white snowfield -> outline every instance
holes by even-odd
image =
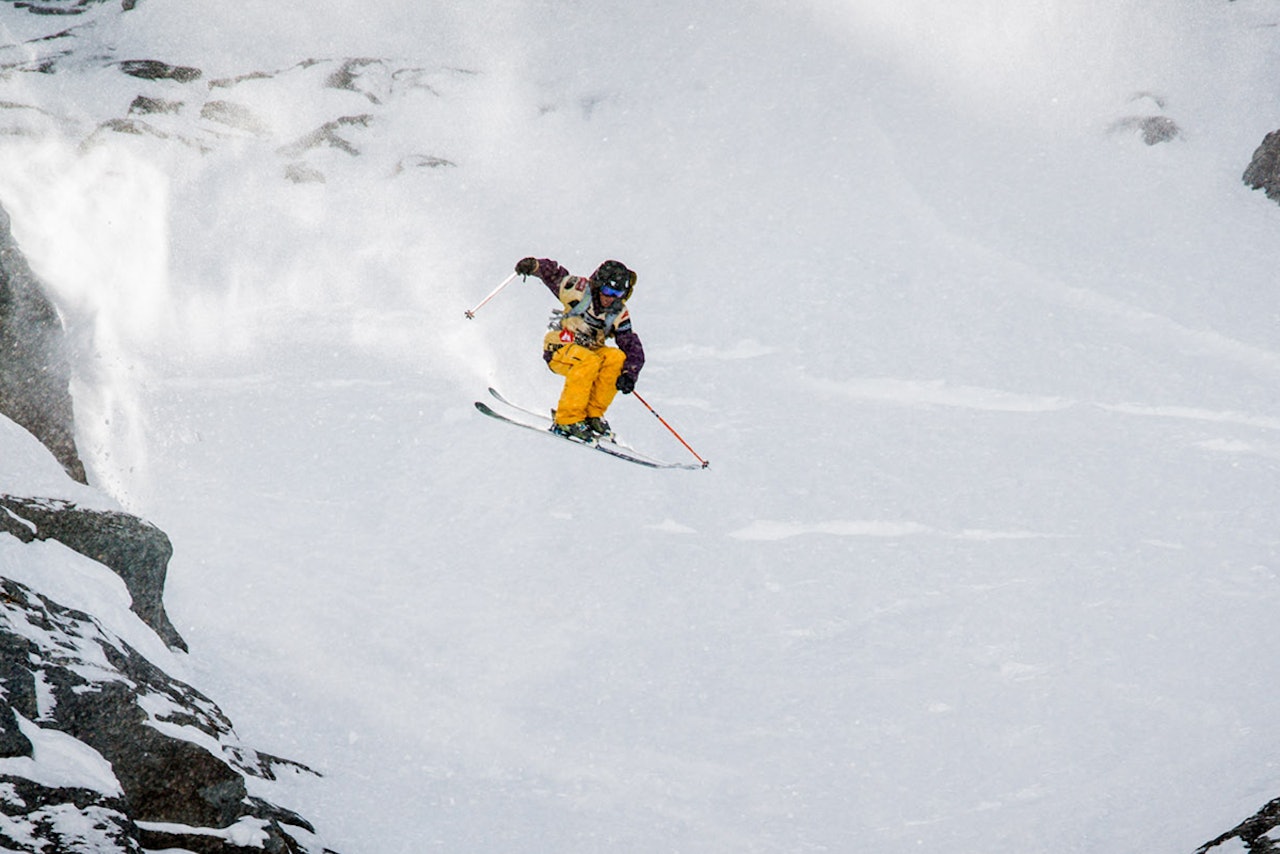
[[[57,141],[5,140],[0,189],[20,242],[59,300],[81,355],[76,391],[85,461],[107,498],[163,527],[175,545],[165,604],[191,649],[182,674],[221,705],[245,742],[324,772],[286,785],[327,846],[347,854],[571,852],[1190,853],[1280,794],[1280,664],[1273,627],[1280,602],[1280,291],[1274,274],[1280,207],[1239,182],[1255,146],[1280,124],[1280,6],[1267,2],[908,2],[697,4],[315,3],[311,12],[194,2],[142,4],[102,33],[120,56],[157,57],[225,78],[347,56],[388,58],[362,91],[308,88],[317,80],[296,72],[201,96],[239,103],[263,121],[216,137],[194,103],[175,115],[205,133],[209,154],[151,137],[110,137],[81,154],[75,129],[127,109],[133,89],[77,99],[74,76],[37,94],[89,114]],[[462,315],[532,253],[584,274],[615,257],[640,273],[630,310],[649,356],[637,388],[712,466],[704,471],[650,471],[504,427],[473,410],[491,384],[528,406],[553,406],[561,383],[538,358],[549,294],[519,280],[469,320]],[[69,493],[22,436],[0,426],[6,465],[0,492]],[[669,460],[687,452],[633,399],[619,397],[608,418],[631,445]],[[291,159],[279,151],[321,121],[369,113],[368,127],[342,126],[359,156],[330,145]],[[1126,118],[1163,114],[1182,132],[1148,147]],[[110,784],[89,761],[62,771]]]

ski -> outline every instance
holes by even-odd
[[[539,412],[512,402],[506,398],[495,388],[489,386],[488,391],[492,397],[506,406],[546,422],[549,426],[554,423],[553,410]],[[619,440],[615,431],[605,440],[610,444],[615,445],[634,455],[649,458],[649,456],[635,448]]]
[[[550,424],[553,420],[552,416],[546,411],[540,412],[517,404],[510,401],[502,395],[499,391],[492,387],[488,387],[488,391],[491,396],[503,404],[511,408],[540,419]]]
[[[609,443],[604,444],[594,441],[586,441],[564,436],[551,432],[550,427],[531,423],[497,412],[484,402],[476,401],[475,406],[480,412],[494,419],[543,434],[549,437],[596,450],[619,459],[643,466],[658,469],[696,469],[701,467],[690,464],[678,463],[649,459],[640,454]],[[549,425],[552,419],[508,403],[514,409],[544,420]],[[502,399],[495,391],[495,398]]]

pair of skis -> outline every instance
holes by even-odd
[[[494,419],[527,429],[536,431],[546,436],[584,446],[638,465],[660,469],[682,469],[697,470],[706,466],[690,463],[668,462],[652,458],[614,440],[588,440],[560,435],[551,431],[553,421],[550,415],[520,406],[509,401],[493,388],[488,388],[490,395],[510,411],[510,415],[502,413],[482,401],[476,401],[475,406],[480,412]]]

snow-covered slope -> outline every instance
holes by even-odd
[[[1280,209],[1238,181],[1254,146],[1279,124],[1275,2],[977,3],[962,14],[924,0],[906,4],[650,4],[613,10],[566,3],[400,4],[378,11],[327,4],[313,16],[148,2],[126,15],[100,13],[91,41],[114,60],[149,58],[203,71],[199,80],[139,82],[91,60],[50,78],[11,75],[3,97],[43,104],[62,141],[9,142],[0,187],[20,240],[82,337],[81,442],[93,478],[172,537],[168,611],[191,646],[192,679],[222,704],[246,740],[324,771],[291,802],[342,852],[499,851],[1191,851],[1278,793],[1276,672],[1267,632],[1278,596],[1275,514],[1280,437],[1274,264]],[[491,383],[528,405],[550,406],[559,386],[537,358],[547,294],[518,282],[469,322],[462,316],[527,253],[555,257],[577,272],[616,256],[641,274],[632,309],[649,356],[639,389],[712,465],[707,471],[653,473],[482,420],[470,406]],[[610,419],[636,446],[674,457],[685,452],[633,399],[620,399]],[[127,115],[142,86],[172,111],[132,117],[168,137],[96,130]],[[1157,114],[1179,127],[1176,139],[1148,147],[1135,121]]]

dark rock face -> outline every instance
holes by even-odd
[[[21,498],[0,494],[0,515],[0,531],[8,532],[24,542],[55,540],[79,553],[108,567],[123,579],[132,599],[131,610],[171,647],[185,651],[188,647],[168,618],[163,605],[163,591],[172,545],[163,531],[133,516],[123,513],[83,509],[63,501]]]
[[[79,457],[74,438],[74,419],[69,386],[71,371],[66,351],[64,330],[58,314],[13,238],[8,213],[0,206],[0,415],[9,418],[36,436],[55,456],[70,476],[81,483],[87,482],[84,466]]]
[[[1244,183],[1254,189],[1264,190],[1268,198],[1280,203],[1280,129],[1267,134],[1260,146],[1256,149],[1251,160],[1242,177]]]
[[[110,0],[1,0],[20,9],[24,9],[34,14],[49,15],[77,15],[83,13],[89,8]],[[128,11],[135,7],[137,0],[121,0],[121,10]]]
[[[165,673],[85,613],[62,607],[11,579],[0,579],[0,814],[0,847],[14,851],[67,851],[136,852],[171,848],[199,852],[321,852],[310,824],[296,814],[247,794],[246,778],[277,779],[277,773],[314,773],[300,765],[252,751],[238,741],[229,722],[209,698]]]
[[[25,835],[47,842],[46,851],[90,851],[141,853],[135,830],[122,810],[120,801],[89,789],[46,786],[23,778],[0,775],[0,815],[13,824],[15,830],[0,834],[0,842],[7,850],[27,852],[43,850],[29,844],[24,847],[14,836]],[[84,829],[68,832],[67,823],[69,817]]]
[[[75,565],[73,573],[96,574],[98,568],[53,545],[57,543],[113,571],[124,581],[138,625],[112,594],[94,616],[53,601],[65,578],[44,587],[43,573],[14,579],[0,567],[0,851],[142,853],[168,850],[210,854],[330,854],[303,817],[264,798],[274,780],[316,774],[302,765],[256,751],[240,742],[224,714],[210,699],[162,669],[171,656],[144,632],[147,626],[173,651],[187,647],[165,612],[163,594],[172,545],[163,531],[127,513],[84,508],[64,499],[11,496],[0,447],[0,564],[25,571],[24,549],[35,564],[56,567],[60,555]],[[308,160],[335,150],[359,157],[375,119],[367,111],[410,93],[435,93],[426,79],[453,78],[454,70],[404,69],[381,60],[310,60],[287,70],[251,72],[239,78],[210,82],[199,67],[127,53],[112,42],[117,16],[144,5],[135,0],[0,0],[0,12],[52,16],[41,35],[0,46],[0,137],[69,139],[87,151],[104,140],[154,150],[157,141],[207,153],[220,145],[254,143],[288,166],[290,180],[324,182],[324,174]],[[76,447],[69,353],[60,315],[14,240],[7,213],[0,207],[0,416],[21,425],[52,452],[70,477],[87,482]],[[341,100],[318,126],[289,127],[262,104],[261,87],[274,91],[278,75],[302,81]],[[107,72],[125,77],[133,99],[123,114],[118,103],[82,103],[63,96],[63,75]]]
[[[1220,846],[1232,846],[1225,850],[1238,850],[1235,846],[1235,840],[1243,845],[1245,849],[1253,854],[1272,854],[1280,850],[1280,843],[1277,843],[1275,830],[1280,827],[1280,798],[1268,803],[1256,813],[1229,831],[1200,847],[1195,854],[1212,854]]]
[[[202,72],[197,68],[186,66],[177,66],[154,60],[130,60],[119,63],[120,70],[129,76],[149,80],[172,80],[182,83],[188,83],[197,80],[202,76]]]

